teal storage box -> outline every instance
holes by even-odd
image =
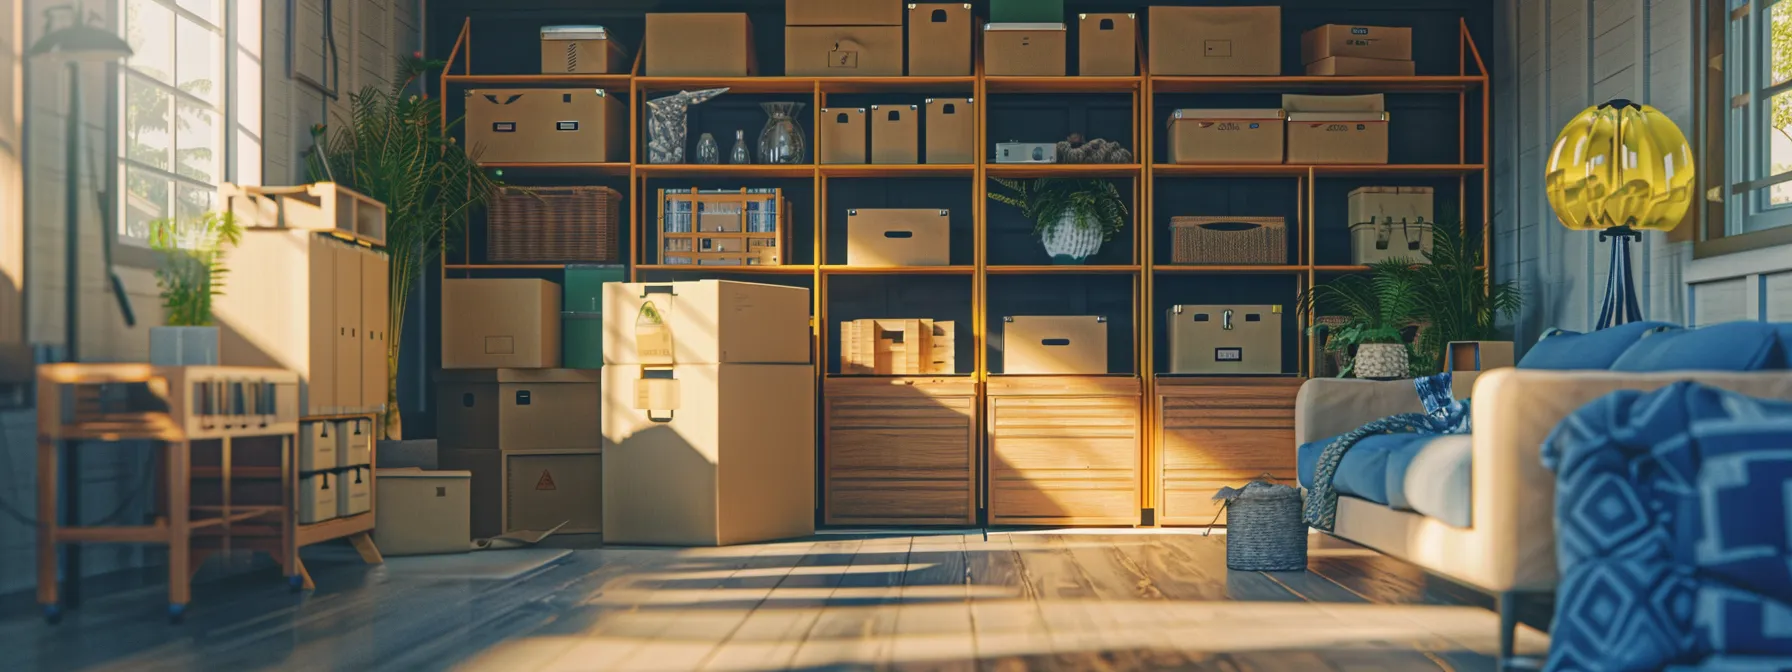
[[[990,23],[1067,23],[1063,0],[991,0]]]
[[[577,313],[567,312],[562,315],[563,338],[562,343],[562,368],[600,370],[603,364],[603,314]]]
[[[565,270],[565,281],[563,287],[563,312],[601,315],[603,311],[602,306],[603,284],[611,282],[627,282],[626,268],[621,265],[568,265]],[[568,364],[566,368],[581,368]]]

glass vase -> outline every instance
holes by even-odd
[[[731,152],[730,162],[733,164],[742,165],[751,163],[751,152],[744,138],[744,130],[736,130],[736,139]]]
[[[794,116],[805,106],[799,102],[781,102],[777,103],[762,103],[761,106],[768,116],[768,120],[758,139],[758,162],[762,164],[801,164],[806,162],[806,145],[803,130]]]
[[[720,160],[718,144],[711,134],[703,133],[700,137],[696,151],[696,162],[700,164],[718,164]]]

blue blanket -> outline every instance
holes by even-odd
[[[1618,391],[1581,408],[1558,425],[1542,446],[1542,463],[1557,473],[1555,512],[1559,582],[1549,664],[1550,670],[1660,670],[1674,665],[1727,670],[1721,661],[1744,659],[1767,663],[1755,669],[1792,669],[1792,471],[1792,403],[1761,400],[1694,383],[1678,383],[1653,392]]]
[[[1446,372],[1414,380],[1415,390],[1427,412],[1400,414],[1374,421],[1332,440],[1319,455],[1305,506],[1304,518],[1309,526],[1328,532],[1334,531],[1338,494],[1334,482],[1338,467],[1349,450],[1369,437],[1394,433],[1461,434],[1471,431],[1470,407],[1467,400],[1454,400],[1451,395],[1452,373]]]

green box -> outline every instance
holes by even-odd
[[[991,0],[990,23],[1067,23],[1063,0]]]
[[[569,369],[601,369],[603,364],[603,318],[602,314],[574,313],[569,312],[562,315],[563,340],[562,345],[562,367]]]
[[[602,315],[603,284],[611,282],[627,282],[626,268],[621,265],[568,265],[565,270],[565,281],[563,287],[563,312]]]

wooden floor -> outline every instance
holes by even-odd
[[[585,549],[519,579],[434,581],[349,563],[313,562],[319,590],[309,595],[290,594],[275,576],[246,577],[201,587],[186,624],[171,626],[162,617],[162,596],[152,588],[91,602],[54,628],[22,613],[0,623],[0,645],[12,669],[227,670],[274,669],[414,670],[807,669],[1100,670],[1137,669],[1254,670],[1493,670],[1498,627],[1485,597],[1364,550],[1315,541],[1307,572],[1266,573],[1225,570],[1223,536],[1134,532],[976,533],[912,536],[832,534],[801,541],[714,549]],[[1548,645],[1543,635],[1525,629],[1519,647],[1535,653]]]

